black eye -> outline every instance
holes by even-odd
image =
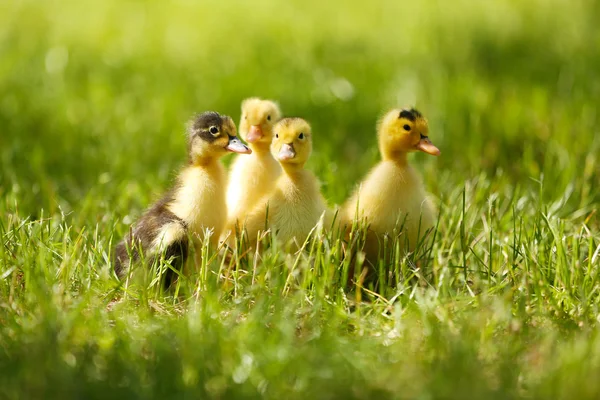
[[[278,138],[280,136],[277,134],[276,133],[275,138]]]
[[[300,133],[298,137],[300,139],[304,139],[304,134],[302,133]]]
[[[403,127],[406,131],[410,131],[411,129],[411,127],[407,124],[406,123]]]
[[[269,121],[271,120],[271,116],[269,114],[267,117],[268,122]]]
[[[215,126],[213,126],[209,128],[209,130],[211,134],[216,135],[219,131],[219,129]]]

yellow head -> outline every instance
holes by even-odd
[[[275,158],[283,165],[292,165],[303,166],[310,156],[312,149],[312,134],[310,125],[304,119],[298,118],[284,118],[275,125],[274,130],[275,135],[271,147],[271,152]]]
[[[236,135],[236,128],[232,119],[228,116],[221,115],[216,112],[205,112],[193,118],[188,124],[188,149],[189,159],[191,164],[201,164],[209,159],[221,157],[228,152],[232,152],[249,154],[252,151],[238,139]]]
[[[273,128],[275,124],[281,117],[281,112],[278,106],[275,102],[268,100],[264,100],[257,98],[250,98],[242,101],[242,113],[240,125],[240,134],[244,140],[251,144],[256,143],[263,143],[267,145],[271,143],[273,135]]]
[[[397,159],[409,152],[420,151],[436,156],[440,155],[440,150],[432,144],[428,137],[428,125],[427,121],[420,112],[414,109],[394,109],[384,115],[379,124],[378,133],[380,151],[384,159]]]

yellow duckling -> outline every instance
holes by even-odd
[[[428,139],[428,122],[416,109],[396,109],[387,113],[380,122],[378,129],[379,148],[383,160],[376,165],[343,207],[341,213],[342,224],[349,228],[353,220],[366,222],[369,226],[365,247],[366,259],[374,264],[382,250],[384,235],[392,236],[395,228],[404,228],[400,237],[402,246],[406,244],[409,251],[413,250],[419,241],[434,225],[434,208],[428,199],[419,174],[408,164],[407,157],[409,152],[421,151],[438,157],[440,150]]]
[[[326,202],[320,192],[320,185],[316,177],[309,171],[303,168],[312,151],[312,131],[308,122],[300,118],[283,118],[274,128],[275,135],[271,147],[271,152],[281,165],[283,172],[277,181],[274,191],[265,201],[261,201],[257,207],[249,214],[245,222],[245,226],[251,246],[255,243],[259,231],[264,230],[266,225],[271,231],[276,233],[278,239],[283,243],[293,242],[295,249],[299,248],[327,210]]]
[[[228,152],[252,153],[236,136],[236,127],[231,118],[214,112],[205,112],[194,118],[188,125],[188,145],[189,163],[179,174],[176,185],[160,200],[145,212],[132,229],[132,235],[128,235],[115,248],[115,271],[119,277],[125,275],[131,264],[140,258],[139,250],[143,251],[146,258],[152,260],[164,253],[166,259],[172,258],[172,267],[180,269],[185,263],[188,253],[188,235],[192,234],[202,240],[207,239],[203,236],[207,229],[213,233],[208,239],[213,246],[217,244],[219,236],[226,222],[226,211],[225,193],[226,173],[219,159]],[[167,276],[167,285],[173,276]]]
[[[227,231],[235,232],[236,224],[244,219],[247,214],[255,207],[259,200],[270,193],[275,186],[276,181],[281,173],[281,168],[270,152],[270,147],[273,136],[273,128],[275,124],[281,117],[281,113],[276,103],[269,100],[262,100],[258,98],[249,98],[242,102],[242,113],[240,125],[240,134],[248,143],[253,152],[251,156],[240,156],[236,158],[230,169],[227,197],[228,216]]]

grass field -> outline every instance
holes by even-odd
[[[125,398],[221,398],[592,399],[600,398],[600,217],[600,56],[599,3],[585,0],[483,1],[358,1],[148,2],[107,0],[102,2],[12,1],[0,5],[0,399]],[[238,120],[240,100],[255,95],[279,100],[285,115],[303,116],[313,124],[315,150],[308,166],[321,180],[330,205],[341,204],[378,158],[374,124],[385,110],[400,105],[414,105],[429,118],[430,137],[442,151],[441,157],[412,156],[441,212],[431,251],[398,260],[401,283],[382,287],[379,292],[343,286],[339,238],[319,236],[307,252],[288,257],[272,248],[253,263],[242,263],[230,271],[214,256],[181,281],[178,294],[162,292],[149,273],[125,288],[112,274],[111,249],[145,208],[167,188],[185,159],[184,124],[193,113],[213,108]]]

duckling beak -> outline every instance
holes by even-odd
[[[235,136],[229,136],[229,141],[225,149],[234,153],[249,154],[253,152]]]
[[[429,138],[427,136],[421,135],[421,137],[420,141],[416,144],[415,148],[418,150],[434,156],[438,156],[442,153],[441,152],[435,145],[433,145]]]
[[[256,142],[261,139],[264,135],[260,126],[258,125],[252,125],[247,135],[246,139],[249,143],[253,143]]]
[[[296,156],[296,153],[292,145],[293,144],[283,144],[278,154],[278,158],[280,161],[284,161],[292,159]]]

